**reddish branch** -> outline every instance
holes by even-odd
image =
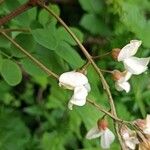
[[[4,25],[6,23],[12,19],[26,11],[31,8],[37,5],[37,4],[39,0],[28,0],[28,2],[27,2],[24,4],[23,4],[17,8],[13,11],[11,12],[7,15],[0,19],[0,26]]]

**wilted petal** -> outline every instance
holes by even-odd
[[[88,81],[87,77],[83,74],[79,72],[72,71],[70,72],[66,72],[62,74],[61,75],[59,78],[59,84],[65,86],[65,85],[73,87],[80,86],[88,83]]]
[[[125,142],[126,146],[132,150],[135,150],[136,146],[136,143],[132,142],[134,141],[126,140]]]
[[[134,55],[135,55],[135,54],[137,51],[142,42],[137,40],[134,40],[130,41],[130,43],[123,47],[120,52],[118,56],[118,61],[122,61]]]
[[[83,86],[79,86],[81,87],[77,87],[74,89],[74,93],[70,101],[70,103],[75,104],[73,105],[83,106],[86,102],[86,97],[88,93],[86,88]]]
[[[137,75],[142,73],[147,70],[147,66],[150,60],[150,58],[142,58],[132,57],[127,59],[126,59],[123,61],[125,66],[126,70],[128,70],[130,73],[135,74]]]
[[[95,127],[94,127],[88,131],[87,135],[86,133],[86,138],[88,139],[92,139],[100,137],[102,134],[99,130],[97,126]]]
[[[107,127],[107,129],[103,131],[103,133],[101,137],[101,146],[103,149],[107,149],[111,147],[110,146],[114,140],[115,138],[114,133],[113,135],[113,131],[112,133]]]
[[[119,91],[123,91],[124,90],[128,93],[130,90],[130,84],[127,82],[116,82],[115,84],[115,88]]]
[[[125,141],[126,146],[130,148],[131,150],[135,150],[137,144],[139,144],[139,142],[136,136],[129,136],[128,138],[124,139]]]

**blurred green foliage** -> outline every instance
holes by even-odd
[[[99,139],[89,141],[85,139],[85,133],[97,122],[95,121],[104,115],[89,104],[83,107],[75,107],[72,112],[68,110],[67,105],[68,101],[71,96],[71,92],[60,88],[57,81],[53,79],[46,74],[37,66],[23,54],[19,51],[8,41],[4,37],[0,36],[0,72],[1,76],[0,81],[0,149],[5,150],[74,150],[78,149],[91,150],[99,150]],[[87,48],[92,56],[100,55],[105,53],[116,47],[122,47],[132,39],[138,39],[142,40],[143,44],[137,55],[140,57],[146,57],[150,55],[150,1],[146,0],[141,1],[139,0],[108,0],[104,1],[100,0],[77,0],[72,4],[50,4],[49,8],[62,17],[67,24],[69,24],[70,28]],[[31,32],[13,32],[9,33],[19,44],[50,69],[59,74],[69,70],[78,69],[87,61],[72,38],[58,22],[44,10],[39,8],[33,8],[10,21],[3,27],[12,29],[15,28],[23,28],[30,29]],[[142,75],[131,77],[132,90],[129,94],[117,92],[114,87],[114,82],[109,74],[104,74],[110,86],[115,102],[118,114],[122,119],[131,120],[142,117],[145,117],[147,113],[150,113],[150,74],[148,71]],[[88,96],[104,107],[109,110],[109,106],[106,95],[103,91],[99,78],[91,65],[86,72],[92,89]],[[0,6],[0,16],[2,17],[22,4],[25,0],[16,0],[12,2],[11,0],[5,0]],[[96,61],[99,67],[109,70],[118,69],[123,70],[122,66],[107,55],[104,59]],[[117,138],[112,145],[111,150],[120,150]],[[114,129],[113,126],[110,119],[110,128]]]

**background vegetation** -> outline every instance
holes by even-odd
[[[90,141],[84,138],[86,133],[96,122],[103,114],[87,103],[84,107],[75,107],[72,112],[68,110],[67,105],[69,99],[72,93],[59,87],[57,81],[50,77],[39,68],[7,40],[0,34],[0,126],[0,150],[74,150],[78,149],[91,150],[99,150],[100,148],[98,139]],[[87,0],[52,0],[48,6],[66,22],[88,50],[92,56],[104,54],[117,47],[121,48],[133,39],[138,39],[143,41],[142,45],[139,50],[137,56],[142,57],[146,57],[150,55],[150,1],[146,0]],[[24,13],[5,24],[2,28],[13,29],[25,29],[19,32],[8,32],[18,43],[46,66],[58,74],[71,70],[78,69],[86,62],[86,59],[74,41],[61,25],[51,16],[44,10],[36,7]],[[139,118],[145,117],[147,113],[150,113],[150,73],[148,72],[138,76],[134,76],[131,80],[132,91],[128,93],[116,91],[110,74],[104,74],[110,86],[115,102],[118,114],[122,118],[128,120],[133,120]],[[103,91],[99,78],[91,65],[86,72],[92,89],[88,96],[109,110],[109,106],[106,95]],[[5,0],[0,5],[0,16],[2,17],[22,4],[25,0]],[[104,69],[111,70],[118,69],[122,70],[123,66],[119,63],[114,61],[109,55],[102,59],[96,60],[97,65]],[[110,149],[112,150],[120,150],[117,138]],[[110,119],[110,126],[112,124]]]

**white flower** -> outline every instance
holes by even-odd
[[[131,40],[130,43],[123,47],[120,51],[117,58],[118,58],[118,61],[123,61],[125,67],[127,71],[133,74],[137,75],[142,73],[147,70],[148,67],[147,66],[150,60],[150,57],[146,58],[141,58],[133,57],[133,55],[135,55],[138,49],[142,42],[137,40]]]
[[[74,105],[83,106],[86,102],[86,98],[88,94],[89,91],[91,90],[90,85],[88,82],[88,81],[87,77],[83,74],[79,72],[71,71],[72,72],[67,72],[62,74],[59,78],[59,86],[62,86],[68,89],[73,90],[74,90],[74,93],[70,100],[68,104],[68,107],[71,111],[73,106]]]
[[[106,127],[102,127],[102,128],[97,126],[95,127],[94,127],[88,131],[87,135],[86,136],[87,139],[92,139],[96,138],[101,137],[101,141],[100,144],[101,142],[101,147],[104,149],[109,149],[111,144],[112,144],[113,140],[114,142],[115,137],[112,131]]]
[[[121,134],[126,146],[130,149],[133,150],[135,150],[137,144],[139,144],[139,140],[137,138],[135,131],[130,130],[130,129],[125,126],[123,126],[121,130]]]
[[[131,73],[126,71],[122,72],[118,71],[119,70],[114,70],[113,72],[113,76],[116,81],[115,84],[115,88],[119,91],[123,91],[124,90],[128,93],[130,90],[130,85],[128,81],[131,77],[132,74]]]

